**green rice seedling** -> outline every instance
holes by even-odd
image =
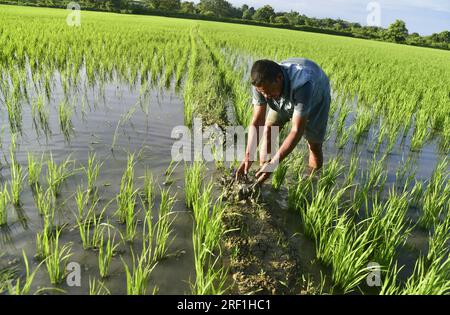
[[[373,252],[374,240],[371,238],[370,229],[364,229],[365,225],[365,220],[356,225],[349,220],[346,214],[335,218],[335,227],[327,226],[321,227],[321,230],[315,232],[317,257],[326,264],[331,265],[333,273],[332,278],[334,284],[342,289],[344,293],[352,292],[361,282],[362,280],[366,278],[369,272],[368,262]]]
[[[448,209],[448,200],[450,200],[450,185],[448,181],[449,175],[447,171],[448,160],[445,159],[438,163],[433,173],[426,189],[423,195],[423,207],[418,222],[419,225],[425,228],[429,228],[436,224],[440,219],[441,215],[445,212],[447,206]]]
[[[347,102],[344,100],[341,105],[338,117],[337,116],[337,120],[336,137],[337,137],[341,135],[343,131],[345,126],[345,122],[351,110],[351,109]]]
[[[338,149],[340,150],[344,149],[349,140],[350,136],[350,131],[344,128],[340,134],[338,145]]]
[[[42,262],[36,267],[32,273],[30,273],[30,270],[28,260],[24,250],[22,250],[22,253],[25,265],[26,272],[25,279],[23,285],[21,285],[20,278],[16,280],[15,284],[13,285],[10,281],[8,284],[8,294],[11,295],[28,295],[30,291],[32,282],[33,282],[34,278],[42,263]]]
[[[71,249],[71,244],[66,244],[60,248],[59,241],[59,237],[62,230],[57,230],[55,237],[52,242],[50,249],[50,254],[45,261],[51,284],[56,284],[61,283],[64,279],[66,275],[66,267],[68,258],[70,258],[72,254],[70,253]]]
[[[416,262],[413,274],[408,279],[400,292],[403,295],[448,295],[450,292],[450,281],[448,281],[448,277],[450,268],[450,257],[439,257],[439,259],[434,260],[429,264],[425,256],[421,256]]]
[[[335,186],[338,176],[340,176],[341,175],[344,168],[340,163],[340,159],[341,158],[338,157],[331,159],[325,166],[322,171],[321,177],[320,178],[318,184],[319,187],[323,187],[327,189],[330,189]]]
[[[85,218],[79,217],[76,218],[77,224],[84,249],[94,249],[99,248],[103,231],[103,226],[101,222],[104,217],[105,212],[108,206],[113,200],[112,200],[106,204],[100,214],[96,215],[95,210],[99,200],[95,200],[90,206],[87,213]],[[91,233],[91,227],[93,228]]]
[[[363,207],[365,204],[365,208],[367,211],[368,207],[369,199],[369,194],[367,190],[367,188],[359,186],[360,185],[354,185],[354,188],[353,193],[351,197],[351,204],[350,206],[356,215],[359,215],[360,211]],[[366,215],[367,217],[367,212]]]
[[[173,230],[172,226],[175,219],[170,217],[174,214],[172,213],[173,205],[176,200],[176,196],[170,196],[170,189],[162,189],[161,192],[161,199],[158,216],[158,220],[155,227],[155,241],[156,245],[154,251],[154,259],[157,260],[163,259],[167,254],[168,248],[173,239],[174,238],[170,239]]]
[[[293,185],[289,185],[288,190],[288,205],[289,209],[296,210],[300,210],[305,209],[308,203],[309,198],[313,188],[312,176],[305,178],[299,178]]]
[[[146,168],[144,174],[144,194],[145,200],[147,204],[147,211],[151,211],[152,208],[154,203],[155,197],[155,187],[154,180],[153,176],[151,172],[148,168]]]
[[[51,243],[54,239],[54,235],[53,230],[55,225],[54,220],[54,198],[49,189],[48,189],[45,194],[41,192],[38,193],[38,198],[37,204],[41,207],[39,211],[42,212],[43,220],[43,231],[36,233],[36,257],[42,260],[46,259],[51,253]]]
[[[227,289],[226,284],[228,271],[225,267],[219,265],[220,254],[215,256],[211,256],[209,260],[206,265],[202,264],[196,264],[196,282],[193,284],[191,284],[191,293],[195,295],[221,295],[225,294]],[[203,251],[207,251],[204,248]]]
[[[147,291],[148,283],[150,276],[157,264],[158,263],[150,263],[147,259],[148,255],[146,252],[142,252],[140,256],[136,258],[132,250],[132,267],[131,270],[122,257],[122,261],[125,269],[126,276],[127,292],[128,295],[145,295]]]
[[[224,227],[222,221],[225,206],[220,198],[212,207],[211,194],[213,186],[212,181],[205,187],[198,199],[194,201],[193,207],[194,219],[193,239],[194,251],[194,261],[196,273],[195,281],[191,286],[191,292],[194,294],[223,294],[225,291],[225,286],[227,271],[224,267],[219,267],[220,251],[219,243],[224,233]]]
[[[200,161],[194,161],[191,166],[185,165],[185,170],[184,174],[185,180],[185,194],[186,206],[190,209],[192,209],[193,204],[198,198],[200,194],[201,189],[205,174],[205,165]]]
[[[410,147],[411,151],[419,151],[422,147],[426,141],[429,133],[428,128],[428,115],[427,110],[423,109],[416,112],[415,123],[414,131],[411,139],[411,143]]]
[[[166,185],[171,185],[173,182],[172,176],[174,171],[177,167],[181,161],[180,161],[175,164],[175,161],[173,160],[172,159],[166,171],[165,172],[165,180],[163,184]]]
[[[55,196],[58,196],[60,192],[62,183],[70,176],[73,174],[73,171],[68,171],[68,167],[74,162],[68,157],[58,165],[54,162],[51,152],[50,154],[50,158],[47,163],[47,172],[46,177],[48,186],[50,187]]]
[[[319,259],[326,264],[332,266],[333,274],[333,282],[345,292],[350,292],[355,288],[368,273],[367,262],[373,251],[372,240],[369,233],[370,229],[363,230],[363,223],[356,226],[348,219],[349,210],[339,216],[339,203],[347,188],[340,189],[339,191],[328,191],[325,187],[321,187],[313,196],[310,206],[301,211],[302,220],[304,225],[305,234],[316,241],[316,254]]]
[[[137,232],[137,227],[138,223],[137,216],[137,212],[135,212],[137,189],[130,197],[127,202],[126,214],[125,223],[126,229],[125,233],[125,237],[126,241],[131,242],[133,242]]]
[[[331,261],[332,269],[332,279],[335,284],[343,290],[344,294],[350,292],[362,282],[362,280],[366,279],[371,269],[368,265],[369,261],[374,249],[374,241],[371,237],[370,228],[364,229],[365,224],[364,220],[356,226],[342,215],[338,220],[329,240],[325,240],[326,245],[330,250],[327,251],[331,257],[325,259]]]
[[[32,104],[32,113],[33,119],[36,123],[39,122],[41,126],[41,127],[44,131],[49,129],[49,110],[48,106],[45,105],[45,100],[43,95],[39,94],[36,100]]]
[[[14,133],[19,132],[21,131],[22,125],[22,107],[20,104],[18,99],[14,97],[6,97],[4,102],[7,110],[9,123],[10,124],[10,128]]]
[[[416,181],[413,187],[410,192],[410,205],[415,207],[417,208],[421,206],[422,205],[423,193],[423,182],[419,181]]]
[[[10,185],[11,191],[11,200],[14,205],[18,206],[21,204],[20,201],[20,195],[23,188],[23,183],[25,179],[25,177],[22,173],[22,168],[19,163],[15,160],[15,155],[13,151],[11,149],[10,153],[11,165],[11,181]]]
[[[56,207],[56,202],[55,197],[53,193],[49,187],[45,192],[40,186],[36,185],[35,192],[36,190],[35,199],[36,207],[37,207],[40,215],[46,219],[50,226],[50,227],[54,227],[54,222]]]
[[[147,254],[147,261],[150,262],[154,260],[153,253],[153,243],[155,236],[155,230],[153,225],[152,210],[151,208],[145,212],[145,216],[143,225],[142,236],[142,252],[146,252]]]
[[[125,124],[125,123],[131,119],[137,108],[138,104],[138,102],[131,107],[129,109],[126,113],[122,115],[116,126],[111,146],[111,151],[113,151],[115,146],[119,129],[120,126]]]
[[[90,248],[97,248],[99,243],[102,231],[102,224],[101,222],[105,216],[106,209],[108,208],[109,204],[116,199],[111,199],[102,209],[100,213],[96,214],[96,210],[100,199],[97,198],[92,200],[92,201],[89,205],[85,204],[86,213],[81,216],[79,214],[75,214],[75,216],[82,241],[83,241],[83,245],[87,245],[85,249]],[[89,232],[92,227],[93,227],[92,236]]]
[[[378,160],[377,159],[376,155],[374,155],[367,171],[365,172],[363,190],[368,192],[377,189],[377,196],[380,196],[384,188],[385,183],[387,179],[387,173],[384,169],[383,165],[385,158],[385,156]]]
[[[225,168],[223,152],[224,141],[221,142],[221,139],[219,138],[214,137],[209,140],[208,145],[210,147],[211,151],[214,161],[215,165],[218,170],[224,170]]]
[[[397,295],[401,294],[401,288],[398,283],[399,282],[398,277],[399,272],[400,272],[403,267],[399,268],[398,267],[398,263],[396,262],[392,262],[389,266],[385,274],[380,291],[379,295]]]
[[[29,151],[27,155],[28,165],[28,182],[31,187],[35,187],[35,185],[39,183],[42,166],[43,155],[42,154],[41,159],[39,162],[35,160],[34,156],[33,156]]]
[[[213,212],[210,212],[212,206],[211,197],[213,186],[212,182],[209,182],[204,188],[201,192],[198,198],[194,202],[193,207],[194,223],[195,221],[194,232],[195,236],[192,237],[197,238],[204,238],[198,243],[203,245],[208,248],[214,248],[216,243],[217,239],[211,238],[206,239],[206,237],[212,235],[208,235],[208,229],[215,230],[217,235],[220,231],[216,230],[220,227],[218,218],[220,218],[223,211],[223,205],[220,199],[216,204],[216,208],[213,208]]]
[[[409,157],[405,163],[403,160],[396,172],[396,186],[399,187],[403,186],[405,183],[409,178],[413,179],[415,174],[415,170],[413,169],[413,165],[412,161]]]
[[[60,127],[62,132],[66,138],[67,139],[70,135],[73,129],[72,118],[73,113],[73,109],[71,105],[70,105],[65,101],[63,101],[59,103],[58,110]]]
[[[441,135],[439,143],[439,147],[442,153],[443,152],[448,152],[450,149],[450,118],[448,115],[445,119],[444,128]]]
[[[374,137],[374,144],[372,144],[374,154],[378,154],[379,153],[385,138],[386,137],[388,136],[388,130],[387,121],[385,118],[384,120],[380,120],[380,121],[376,135],[376,137]]]
[[[427,257],[428,262],[432,263],[433,261],[438,260],[446,255],[449,251],[448,244],[450,240],[450,217],[447,217],[444,221],[436,225],[432,234],[429,238],[429,245]]]
[[[388,153],[392,152],[393,149],[397,141],[399,130],[400,126],[396,126],[389,129],[389,131],[387,134],[387,143],[386,152]]]
[[[127,217],[129,214],[129,210],[131,206],[130,204],[135,204],[134,176],[134,154],[128,154],[127,167],[123,175],[121,180],[120,191],[117,197],[117,201],[118,209],[116,213],[119,218],[119,222],[123,224],[126,223]]]
[[[277,191],[280,189],[285,179],[287,172],[288,168],[288,164],[287,162],[283,162],[279,164],[272,176],[272,187]]]
[[[348,169],[348,173],[346,174],[345,179],[344,186],[347,186],[352,184],[354,180],[359,164],[359,157],[353,155],[350,160],[350,164]]]
[[[51,251],[51,244],[53,236],[52,233],[50,226],[46,224],[41,232],[36,233],[36,255],[37,259],[42,260],[44,260],[50,255]]]
[[[413,227],[408,225],[406,218],[409,201],[407,192],[398,197],[394,191],[390,191],[388,199],[385,204],[381,204],[375,199],[372,206],[371,216],[374,220],[371,228],[372,238],[381,240],[376,245],[374,252],[374,260],[378,262],[387,265],[393,260],[397,249],[405,244],[407,239],[411,232]]]
[[[373,114],[369,111],[366,109],[359,109],[357,113],[357,116],[355,122],[352,127],[353,131],[354,129],[353,135],[353,139],[356,144],[360,142],[362,136],[369,131],[371,125],[373,120]]]
[[[111,295],[111,293],[104,283],[94,278],[94,279],[89,278],[89,295]]]
[[[10,196],[8,192],[7,185],[3,185],[3,189],[0,189],[0,226],[6,225],[8,220],[8,204],[10,200]]]
[[[336,220],[339,213],[339,202],[342,196],[345,192],[345,188],[338,191],[333,190],[329,191],[324,187],[317,190],[314,194],[311,203],[306,207],[300,208],[300,213],[303,224],[304,225],[305,235],[313,239],[317,239],[325,241],[324,235],[329,233],[334,221]],[[317,246],[317,256],[323,259],[326,255],[322,254],[322,246]]]
[[[86,174],[87,180],[87,189],[90,195],[91,192],[94,191],[94,185],[98,177],[100,169],[103,163],[100,163],[96,162],[96,154],[89,153],[88,162],[87,168],[83,167]]]
[[[119,244],[115,242],[115,233],[112,238],[110,229],[112,226],[107,223],[106,226],[108,230],[108,237],[105,243],[104,236],[102,233],[99,248],[99,256],[98,260],[99,268],[100,277],[104,278],[108,276],[111,262],[113,255],[115,254]]]
[[[89,195],[88,191],[84,191],[81,185],[78,185],[75,197],[78,213],[78,217],[81,218],[83,218],[85,206],[86,208],[88,201],[88,196]]]

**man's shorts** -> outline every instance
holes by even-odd
[[[329,110],[331,101],[331,98],[328,94],[322,101],[322,103],[320,107],[320,111],[314,119],[308,119],[307,124],[305,128],[304,136],[307,141],[311,143],[323,143],[325,139],[328,117]],[[280,132],[284,125],[292,119],[286,112],[282,111],[278,112],[269,107],[269,111],[266,118],[266,123],[270,123],[274,125],[279,126]]]

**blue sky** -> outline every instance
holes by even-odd
[[[445,30],[450,30],[450,0],[346,0],[245,0],[227,0],[236,6],[240,6],[245,3],[256,8],[269,4],[277,11],[285,11],[294,10],[311,17],[324,18],[328,17],[333,18],[340,18],[352,22],[357,22],[363,25],[367,25],[367,17],[369,13],[366,6],[371,2],[378,2],[380,5],[381,26],[386,27],[397,19],[404,20],[410,33],[417,32],[422,35],[428,35]]]

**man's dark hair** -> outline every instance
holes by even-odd
[[[255,86],[259,86],[265,83],[274,82],[279,74],[282,74],[282,69],[280,65],[273,61],[269,60],[259,60],[254,63],[251,72],[251,83]]]

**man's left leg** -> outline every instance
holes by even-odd
[[[317,143],[308,141],[309,153],[309,166],[311,169],[311,171],[316,171],[322,168],[323,164],[323,156],[322,143]]]

